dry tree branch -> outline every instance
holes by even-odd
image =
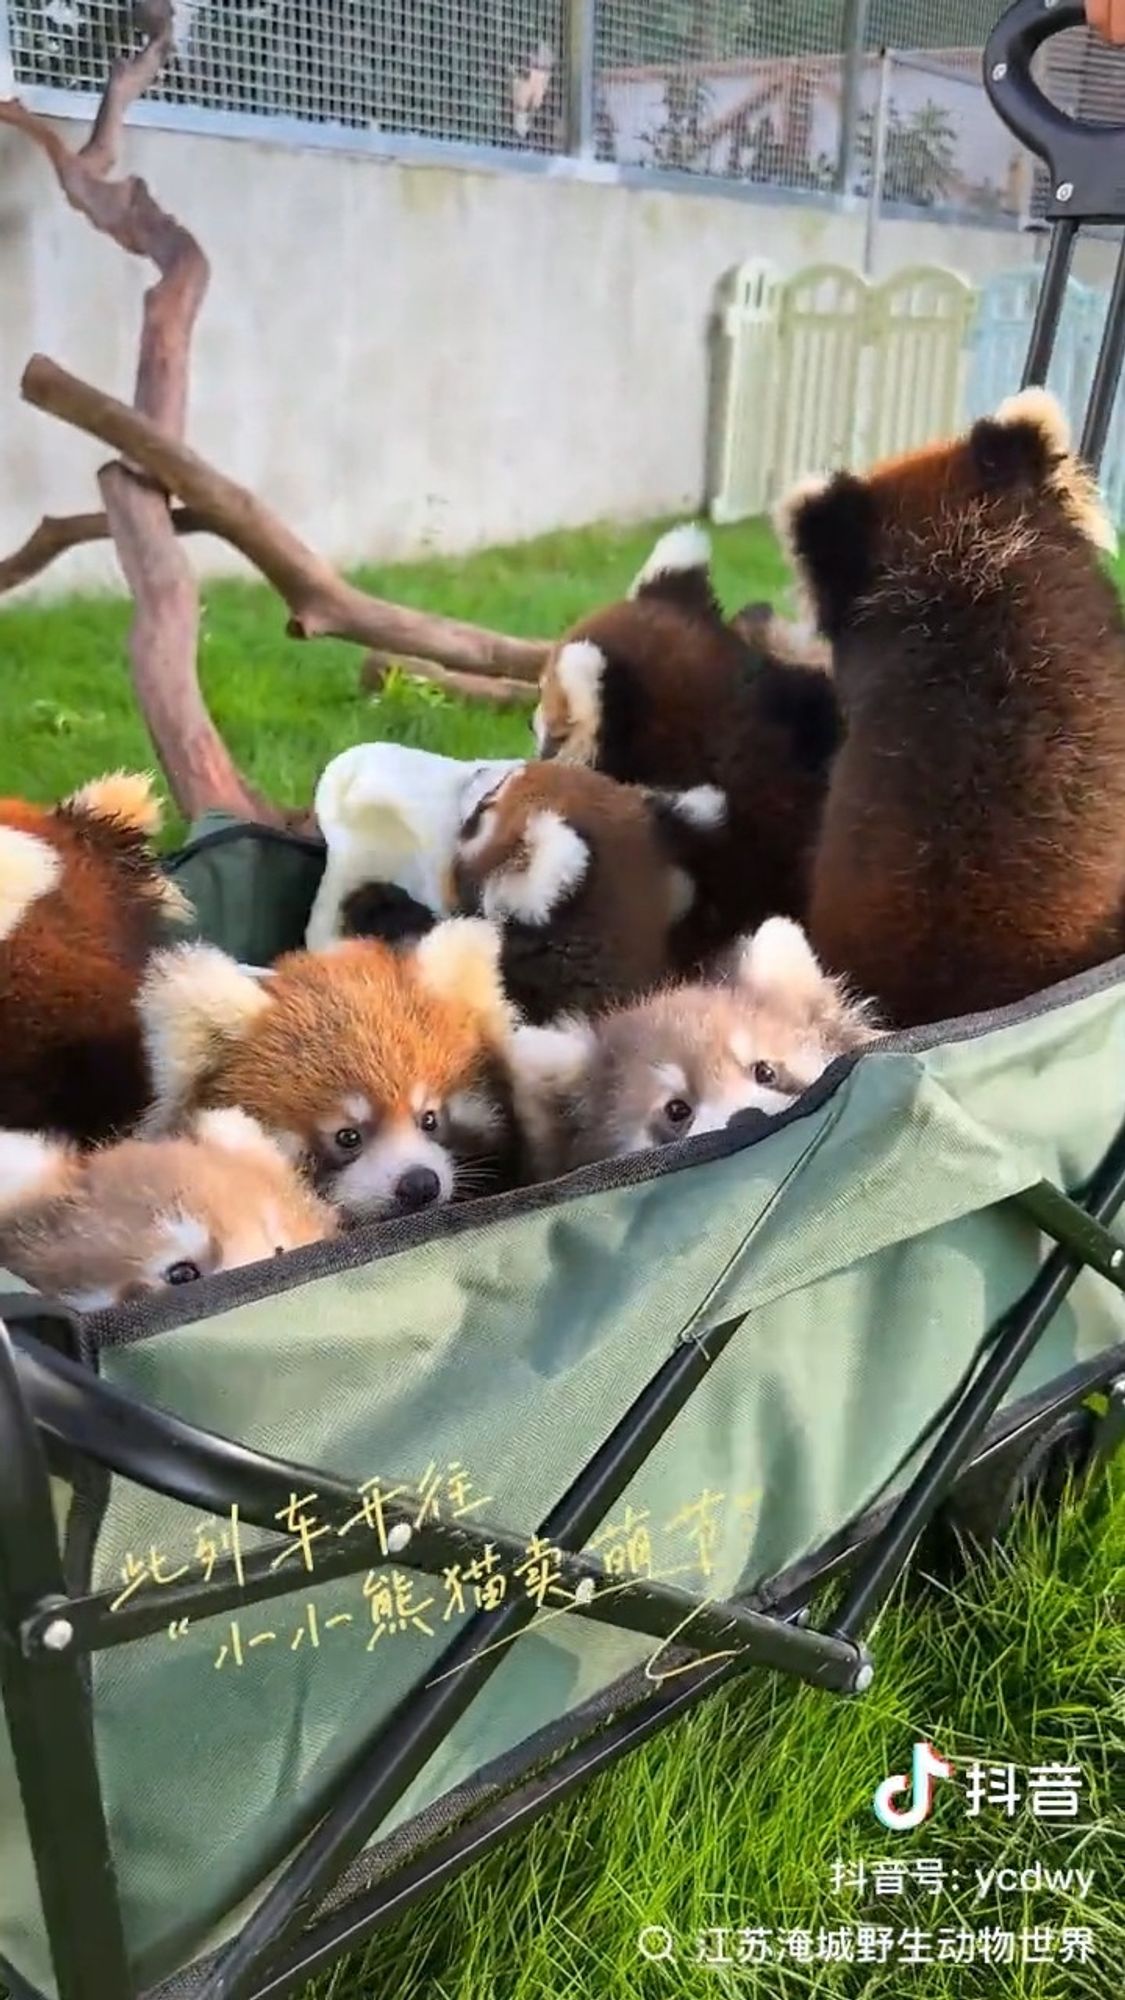
[[[86,145],[73,153],[49,124],[16,100],[0,101],[0,122],[23,132],[46,154],[68,203],[128,252],[151,260],[160,275],[145,296],[133,409],[107,397],[38,356],[28,365],[23,386],[27,400],[102,438],[124,456],[98,473],[106,513],[44,518],[20,548],[0,563],[0,594],[38,574],[64,550],[111,535],[135,605],[129,648],[135,691],[175,801],[189,818],[216,806],[246,817],[293,822],[255,793],[238,772],[206,708],[198,680],[199,588],[176,538],[186,533],[210,532],[242,551],[279,593],[290,610],[289,632],[295,637],[338,636],[405,657],[409,669],[459,693],[498,702],[529,699],[547,647],[373,598],[345,581],[251,494],[209,467],[183,444],[193,328],[210,280],[207,260],[192,234],[158,206],[139,176],[112,181],[127,111],[159,75],[173,39],[171,0],[144,0],[134,11],[146,41],[139,52],[114,64]],[[173,493],[188,503],[172,510]]]
[[[397,666],[412,677],[429,680],[450,693],[500,706],[533,702],[536,695],[536,681],[450,669],[414,655],[392,655],[384,649],[373,649],[361,662],[360,679],[363,687],[376,691],[390,668]],[[67,550],[108,539],[111,533],[105,511],[58,517],[45,515],[22,546],[6,559],[0,559],[0,596],[32,580]],[[194,508],[174,507],[169,518],[177,536],[218,532],[211,520]]]
[[[108,519],[104,510],[68,516],[44,516],[24,543],[8,557],[0,560],[0,595],[6,594],[40,574],[60,555],[73,548],[106,540],[110,534]],[[190,509],[174,509],[171,518],[174,530],[179,536],[204,531],[206,526]]]
[[[208,262],[192,235],[156,204],[143,181],[134,175],[112,183],[126,112],[159,73],[171,45],[173,22],[170,0],[146,0],[137,15],[147,39],[141,51],[114,64],[88,142],[74,154],[46,122],[17,101],[0,102],[0,121],[25,132],[47,155],[68,203],[128,252],[151,260],[160,275],[145,295],[135,392],[136,407],[158,428],[182,436],[187,406],[191,337],[209,279]],[[108,525],[136,606],[128,643],[135,692],[177,805],[189,818],[216,804],[246,817],[279,820],[282,815],[255,794],[238,772],[207,710],[197,678],[199,599],[197,584],[173,528],[167,496],[120,463],[105,467],[99,476]]]
[[[145,471],[158,486],[182,499],[206,528],[238,549],[267,578],[290,609],[289,634],[295,638],[336,637],[465,673],[502,674],[529,684],[537,679],[547,649],[541,643],[516,639],[466,623],[378,599],[348,583],[249,491],[213,467],[141,413],[64,370],[46,356],[35,355],[25,369],[20,388],[26,401],[109,445]]]
[[[536,695],[535,682],[451,670],[429,661],[406,655],[395,658],[383,651],[372,650],[361,663],[360,680],[363,687],[376,692],[391,667],[399,667],[410,676],[431,681],[449,693],[499,706],[534,702]],[[0,559],[0,596],[37,577],[61,554],[73,548],[106,540],[110,535],[108,516],[102,511],[62,517],[44,516],[24,543],[7,559]],[[210,522],[191,508],[178,507],[171,510],[171,525],[177,536],[214,532]]]
[[[174,8],[169,0],[140,0],[133,10],[137,26],[148,39],[143,49],[133,57],[123,59],[113,65],[89,138],[78,154],[89,173],[101,180],[106,179],[115,166],[123,122],[129,107],[157,81],[172,47],[175,27]]]

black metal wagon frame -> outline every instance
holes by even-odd
[[[739,1329],[740,1318],[683,1338],[537,1530],[554,1552],[567,1614],[647,1636],[688,1669],[646,1687],[577,1737],[575,1716],[538,1774],[469,1798],[463,1814],[334,1910],[331,1897],[393,1807],[497,1668],[504,1646],[535,1620],[536,1597],[518,1593],[471,1617],[441,1656],[435,1676],[377,1727],[236,1939],[174,1987],[195,2000],[262,2000],[285,1993],[739,1673],[758,1665],[843,1695],[863,1694],[876,1671],[863,1641],[939,1511],[964,1524],[995,1519],[1005,1500],[1055,1452],[1096,1463],[1125,1437],[1125,1345],[1106,1351],[1031,1399],[1000,1406],[1080,1274],[1090,1269],[1125,1294],[1125,1249],[1109,1229],[1125,1199],[1125,1125],[1087,1186],[1072,1197],[1046,1181],[1011,1199],[1052,1245],[1026,1294],[991,1330],[960,1389],[929,1426],[924,1458],[903,1492],[754,1596],[718,1602],[645,1578],[613,1579],[583,1548]],[[90,1654],[141,1639],[178,1617],[206,1618],[289,1590],[265,1552],[217,1564],[206,1582],[176,1583],[112,1611],[112,1595],[68,1589],[52,1505],[51,1469],[99,1468],[190,1506],[228,1514],[276,1535],[280,1507],[297,1488],[314,1489],[321,1519],[338,1526],[355,1510],[355,1487],[327,1471],[293,1464],[196,1427],[108,1385],[82,1359],[73,1316],[49,1301],[19,1293],[0,1300],[0,1682],[59,2000],[136,2000],[95,1749],[87,1669]],[[1054,229],[1024,383],[1046,378],[1078,227],[1125,215],[1125,127],[1080,128],[1049,104],[1031,79],[1031,58],[1046,36],[1081,23],[1080,4],[1016,0],[985,49],[985,84],[1001,117],[1048,165]],[[527,1539],[498,1525],[421,1521],[416,1495],[386,1499],[385,1523],[397,1564],[430,1574],[494,1548],[508,1577],[526,1557]],[[1125,250],[1123,245],[1082,443],[1089,462],[1099,463],[1125,350]],[[369,1556],[345,1541],[318,1567],[317,1584],[366,1568]],[[844,1584],[834,1608],[814,1623],[809,1610],[836,1578]]]

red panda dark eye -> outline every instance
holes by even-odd
[[[354,1152],[360,1150],[363,1144],[362,1133],[356,1127],[345,1127],[337,1130],[334,1136],[334,1142],[341,1152]]]
[[[420,1130],[425,1134],[431,1135],[437,1131],[439,1122],[438,1115],[434,1110],[427,1110],[421,1114],[418,1122]]]
[[[680,1098],[674,1098],[667,1101],[664,1107],[664,1114],[669,1123],[673,1125],[682,1125],[691,1121],[694,1115],[692,1107],[687,1101]]]
[[[164,1282],[171,1286],[183,1285],[199,1280],[202,1275],[200,1268],[194,1262],[183,1260],[172,1264],[164,1273]]]
[[[776,1087],[778,1080],[777,1072],[773,1065],[764,1061],[754,1063],[753,1070],[753,1080],[762,1087],[769,1088]]]

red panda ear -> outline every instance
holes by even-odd
[[[750,646],[767,654],[773,662],[831,675],[833,666],[831,646],[806,622],[795,622],[779,614],[770,602],[755,602],[746,605],[731,617],[730,625]]]
[[[1019,412],[1019,399],[1012,399],[1007,417],[1002,406],[996,417],[978,420],[969,432],[968,447],[977,478],[987,491],[1041,491],[1048,487],[1054,468],[1069,449],[1069,436],[1060,410],[1058,429],[1042,421],[1035,406],[1025,416]]]
[[[149,1063],[154,1103],[144,1122],[148,1133],[169,1130],[203,1078],[220,1064],[225,1050],[245,1038],[261,1013],[273,1005],[269,980],[260,980],[243,970],[224,953],[210,946],[190,944],[155,954],[149,964],[137,1002],[144,1046]]]
[[[89,782],[68,796],[57,810],[70,820],[101,827],[114,841],[126,866],[143,856],[148,865],[132,869],[135,892],[151,904],[168,922],[181,924],[193,916],[192,906],[177,883],[160,869],[150,845],[161,827],[163,812],[153,773],[119,769]]]
[[[493,924],[477,918],[450,918],[436,925],[415,947],[412,958],[421,985],[436,999],[464,1007],[479,1018],[485,1032],[494,1040],[507,1040],[515,1018],[504,988],[500,965],[502,940],[500,930]]]
[[[968,448],[977,476],[986,490],[1037,493],[1053,499],[1078,529],[1099,549],[1113,554],[1117,547],[1117,534],[1102,505],[1094,477],[1072,450],[1068,420],[1059,402],[1046,390],[1035,386],[1005,400],[992,417],[978,421],[969,433]]]
[[[681,791],[656,787],[640,787],[662,831],[667,837],[674,851],[679,853],[684,835],[708,835],[720,832],[725,826],[728,815],[728,800],[725,791],[711,784],[701,784]]]
[[[849,473],[839,473],[827,480],[819,479],[800,485],[784,500],[777,514],[777,527],[813,609],[819,629],[829,638],[836,637],[846,624],[857,599],[867,591],[874,577],[878,506],[871,484]]]
[[[54,1200],[63,1195],[81,1175],[81,1163],[77,1149],[64,1142],[53,1140],[40,1132],[0,1131],[0,1224],[27,1207]]]
[[[768,920],[738,948],[736,960],[736,979],[754,1001],[782,1005],[788,1010],[813,1006],[824,996],[827,979],[802,927],[792,919],[776,917]]]
[[[519,1024],[513,1033],[510,1046],[510,1062],[517,1086],[532,1098],[575,1090],[584,1077],[597,1044],[595,1031],[589,1022],[576,1018],[561,1020],[550,1026]]]
[[[279,1166],[287,1164],[284,1152],[255,1119],[239,1107],[232,1106],[205,1110],[196,1115],[191,1125],[191,1136],[203,1143],[229,1153],[253,1156]]]
[[[102,820],[135,835],[150,839],[160,831],[162,820],[162,807],[152,772],[133,772],[120,769],[89,782],[66,798],[63,807],[72,814]]]
[[[649,788],[641,788],[654,820],[658,839],[670,868],[670,904],[672,920],[677,921],[693,907],[697,892],[697,873],[716,837],[722,834],[728,819],[728,798],[724,790],[709,784],[702,784],[683,791]]]
[[[711,540],[705,529],[694,523],[685,523],[667,532],[658,540],[629,590],[630,599],[661,599],[711,620],[721,619],[722,614],[714,589],[711,570]]]
[[[560,812],[551,807],[537,807],[528,812],[517,837],[511,837],[509,852],[494,861],[486,874],[479,876],[480,906],[485,916],[498,922],[515,921],[538,927],[548,925],[558,912],[578,894],[589,874],[592,856],[589,843]]]

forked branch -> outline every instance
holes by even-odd
[[[110,534],[108,519],[103,510],[67,516],[44,516],[24,543],[8,557],[0,560],[0,595],[5,594],[40,575],[58,556],[74,548],[107,540]],[[172,511],[172,525],[178,535],[199,532],[203,525],[191,510],[180,508]]]
[[[466,673],[503,674],[522,682],[535,682],[545,654],[545,646],[376,598],[348,583],[250,491],[216,470],[180,440],[173,438],[138,411],[66,371],[43,355],[30,360],[20,383],[23,396],[31,405],[59,418],[125,455],[160,487],[186,502],[197,522],[235,547],[267,578],[290,609],[289,635],[303,639],[329,635]]]
[[[276,822],[288,817],[255,794],[235,767],[203,702],[197,671],[199,592],[177,537],[207,531],[238,549],[276,589],[290,611],[288,630],[296,638],[339,637],[396,657],[449,690],[495,701],[530,699],[546,646],[375,598],[347,582],[252,494],[198,458],[184,443],[192,334],[210,277],[206,258],[191,232],[160,208],[139,176],[113,181],[127,110],[157,78],[171,46],[174,14],[170,0],[145,0],[135,11],[145,45],[114,65],[88,140],[73,153],[51,125],[16,100],[0,102],[0,122],[23,132],[45,153],[69,204],[130,254],[149,259],[160,275],[146,294],[133,407],[102,393],[38,355],[25,370],[25,399],[106,443],[121,456],[98,474],[105,512],[44,518],[21,547],[0,563],[0,593],[36,577],[64,550],[111,536],[136,605],[129,645],[135,690],[176,803],[191,818],[211,806]]]
[[[207,261],[193,236],[156,204],[143,181],[134,175],[112,182],[127,109],[156,80],[171,45],[174,18],[170,0],[145,0],[137,18],[147,37],[141,51],[114,64],[88,141],[73,154],[50,125],[16,101],[0,103],[0,120],[25,132],[46,153],[69,204],[131,254],[150,259],[160,276],[145,295],[135,392],[136,407],[153,426],[171,435],[182,435],[186,414],[192,332],[210,279]],[[99,474],[108,526],[136,605],[128,645],[135,691],[176,804],[189,818],[214,805],[248,817],[278,819],[282,816],[255,793],[238,772],[208,712],[198,682],[199,597],[194,577],[177,539],[166,494],[120,463]]]

